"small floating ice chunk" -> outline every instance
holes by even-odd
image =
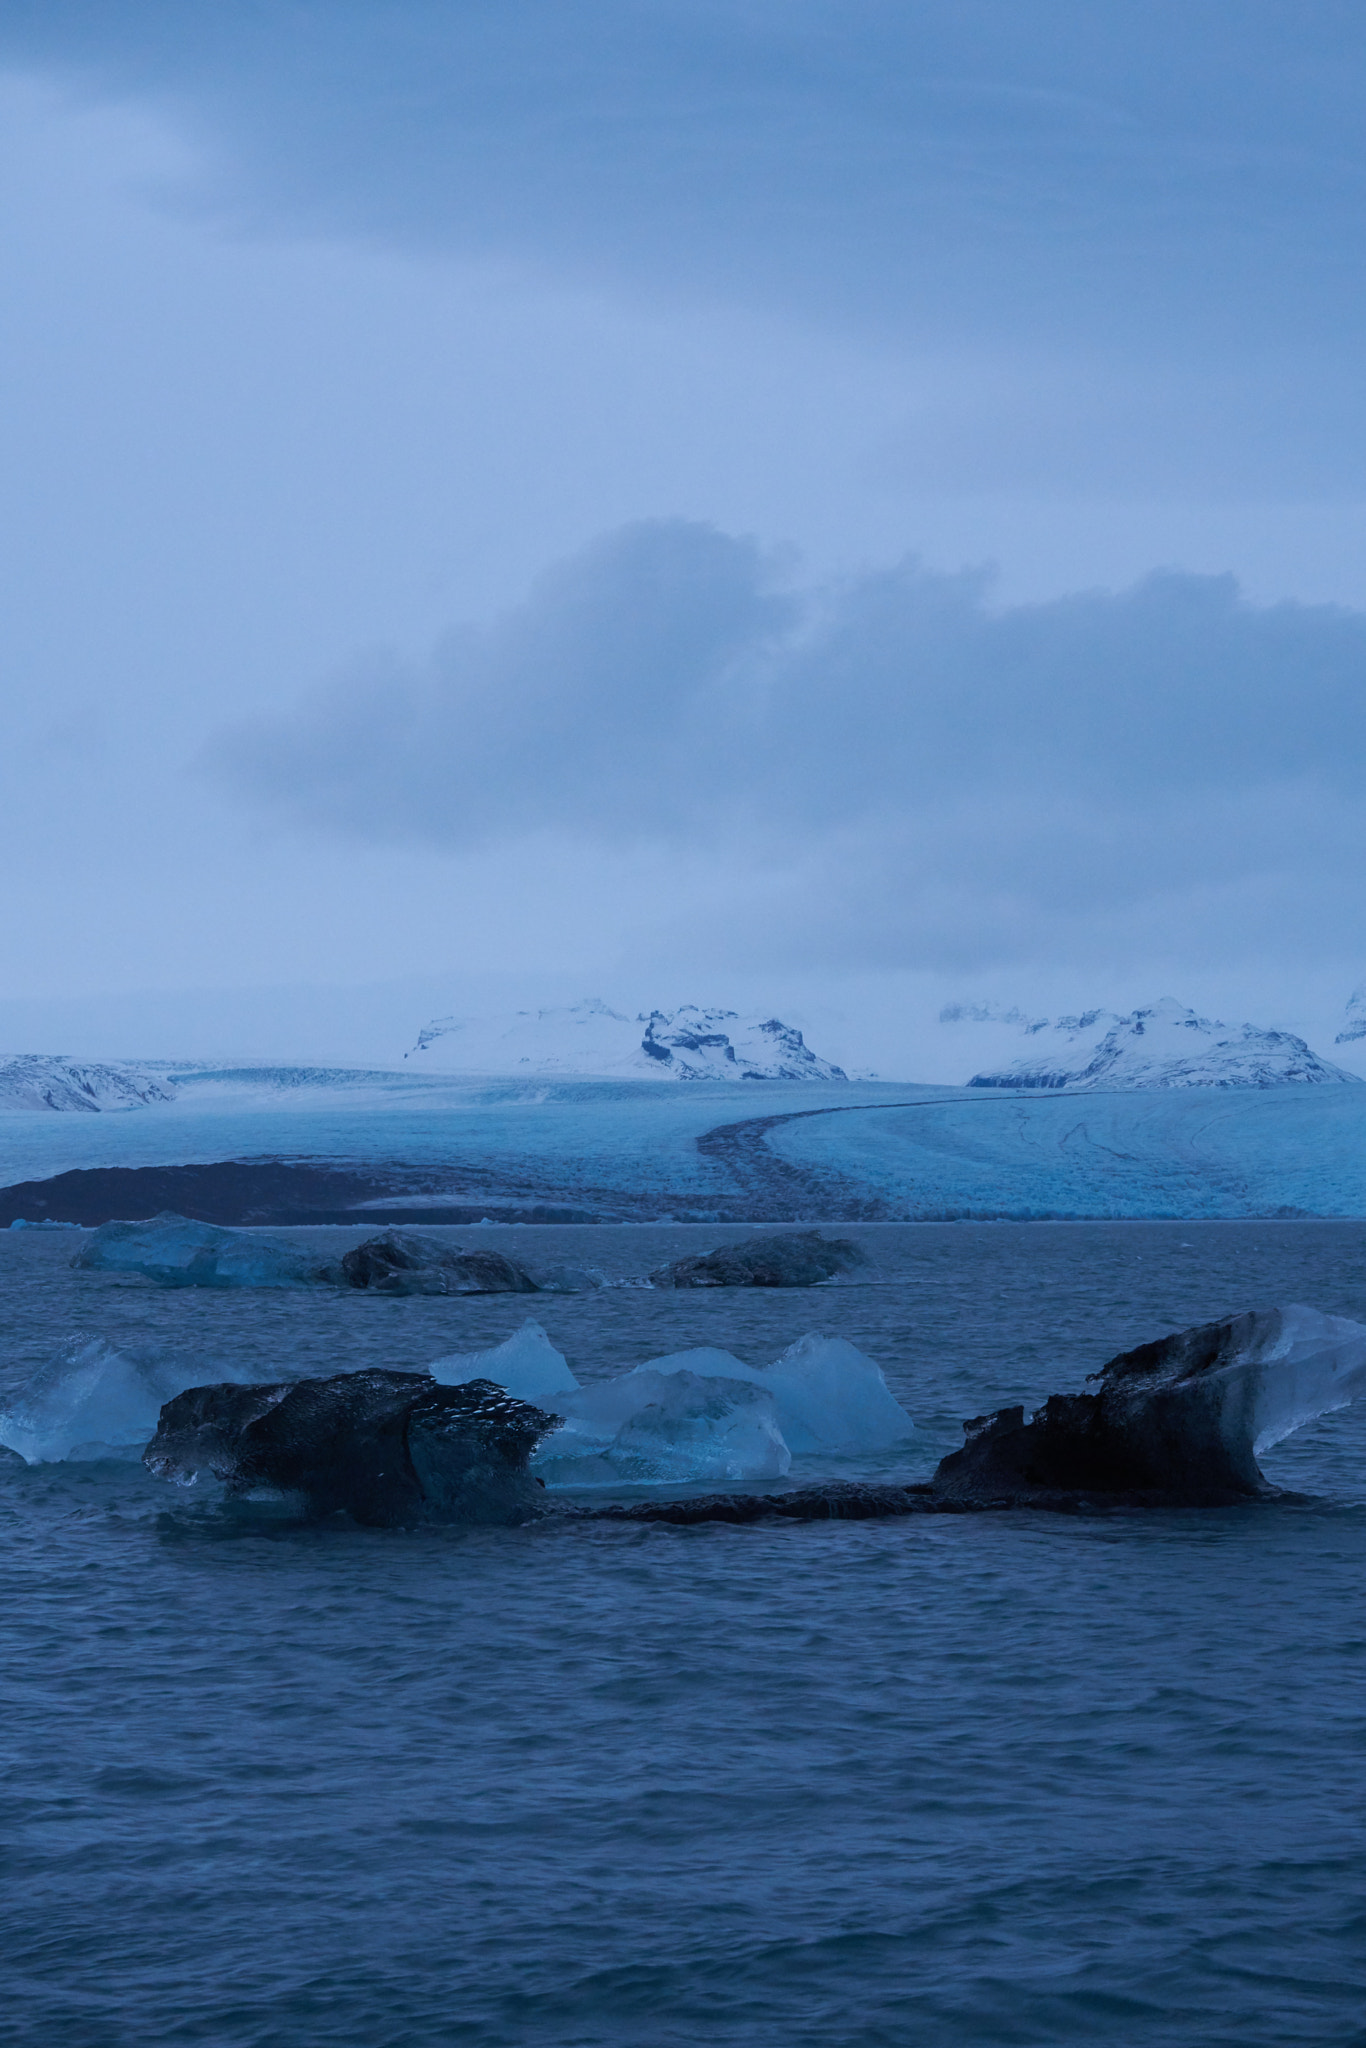
[[[458,1386],[474,1380],[489,1380],[519,1400],[539,1404],[563,1393],[576,1391],[579,1384],[562,1354],[552,1344],[544,1327],[529,1318],[501,1345],[468,1354],[450,1354],[434,1361],[427,1370],[439,1383]]]
[[[747,1380],[705,1376],[679,1368],[668,1372],[639,1370],[556,1399],[555,1406],[564,1417],[561,1427],[545,1439],[532,1458],[532,1468],[548,1485],[560,1487],[620,1486],[624,1484],[751,1483],[778,1479],[789,1471],[792,1457],[778,1426],[772,1395]]]
[[[770,1367],[754,1368],[725,1352],[704,1348],[645,1362],[636,1372],[712,1374],[754,1382],[773,1396],[778,1424],[791,1451],[797,1455],[884,1449],[905,1441],[914,1434],[913,1420],[888,1389],[880,1367],[846,1340],[810,1333],[797,1340]]]
[[[155,1351],[117,1348],[99,1338],[72,1340],[34,1375],[26,1389],[10,1398],[0,1417],[0,1441],[31,1464],[91,1460],[139,1453],[156,1431],[161,1406],[205,1375],[203,1360],[186,1361]]]

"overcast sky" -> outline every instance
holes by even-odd
[[[1346,5],[867,0],[317,0],[232,6],[9,0],[0,15],[0,659],[4,692],[0,1032],[15,1048],[377,1056],[437,1008],[543,998],[784,1005],[836,1056],[926,1076],[973,1063],[934,1038],[944,1001],[1016,1001],[1033,1013],[1174,995],[1208,1011],[1306,1030],[1323,1051],[1366,964],[1366,385],[1366,16]]]

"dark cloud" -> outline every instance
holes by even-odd
[[[729,867],[741,895],[766,902],[766,927],[775,946],[962,966],[1094,945],[1293,950],[1355,925],[1366,836],[1366,615],[1331,607],[1248,604],[1232,579],[1160,573],[1121,593],[1091,592],[1031,606],[995,606],[988,576],[931,574],[912,562],[823,589],[794,591],[754,544],[687,521],[624,528],[545,577],[523,605],[489,627],[454,634],[424,666],[377,658],[332,682],[290,714],[223,733],[208,762],[221,784],[294,826],[464,850],[541,836],[598,848],[667,847]]]
[[[1184,353],[1198,327],[1237,347],[1312,333],[1339,344],[1362,325],[1363,163],[1360,136],[1366,20],[1346,4],[1291,9],[1280,0],[1151,0],[1144,8],[1097,8],[1087,0],[921,0],[747,0],[306,0],[285,6],[186,7],[181,0],[8,0],[0,24],[0,59],[72,68],[104,90],[156,96],[217,141],[220,197],[242,217],[457,249],[521,254],[563,270],[780,300],[830,316],[912,325],[916,332],[1074,335],[1078,324],[1123,345],[1166,332]]]

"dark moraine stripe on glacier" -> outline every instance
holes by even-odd
[[[844,1116],[922,1107],[942,1107],[946,1098],[940,1095],[889,1103],[849,1104],[767,1115],[717,1127],[697,1139],[698,1152],[729,1174],[746,1203],[745,1216],[762,1221],[822,1220],[844,1222],[905,1220],[900,1210],[831,1168],[800,1167],[775,1155],[768,1142],[770,1133],[780,1126],[811,1118]],[[971,1106],[994,1107],[1002,1098],[981,1098]]]

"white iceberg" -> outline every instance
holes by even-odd
[[[207,1370],[202,1360],[186,1361],[152,1350],[120,1349],[99,1337],[71,1340],[0,1413],[0,1442],[32,1464],[138,1455],[155,1433],[162,1405],[194,1384],[240,1377],[217,1366]]]
[[[707,1483],[763,1483],[786,1475],[792,1455],[779,1430],[772,1395],[746,1379],[705,1376],[683,1370],[660,1372],[639,1370],[556,1399],[556,1410],[565,1417],[560,1428],[542,1442],[532,1457],[530,1469],[552,1486],[569,1487]]]
[[[517,1399],[540,1405],[551,1403],[555,1397],[578,1390],[579,1384],[562,1354],[552,1344],[543,1326],[529,1318],[502,1344],[477,1352],[442,1356],[426,1369],[441,1384],[458,1385],[481,1379],[492,1382]]]
[[[704,1348],[652,1360],[635,1370],[640,1373],[691,1373],[698,1376],[717,1375],[750,1381],[771,1393],[779,1426],[790,1450],[797,1455],[886,1449],[906,1441],[914,1434],[913,1420],[889,1390],[880,1368],[848,1341],[811,1332],[796,1341],[770,1366],[754,1369],[728,1353]]]

